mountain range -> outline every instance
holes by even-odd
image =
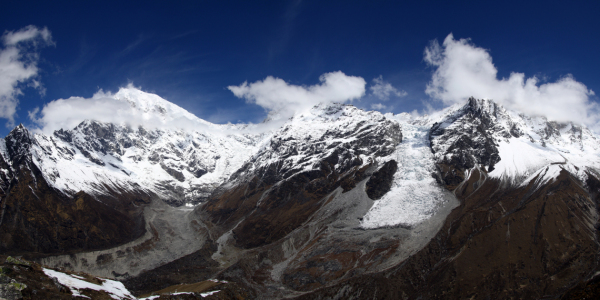
[[[403,299],[578,298],[598,290],[600,250],[598,204],[600,184],[600,137],[585,127],[572,122],[558,122],[505,109],[492,100],[470,98],[465,102],[428,115],[383,114],[344,104],[319,104],[288,119],[270,118],[259,124],[219,125],[204,121],[162,98],[130,87],[113,94],[111,100],[126,104],[144,123],[85,120],[73,128],[62,128],[48,134],[19,125],[0,141],[0,254],[18,256],[51,269],[118,280],[132,293],[121,298],[128,299],[178,285],[217,280],[224,292],[201,296],[210,298]],[[23,289],[23,295],[32,295],[30,289]]]

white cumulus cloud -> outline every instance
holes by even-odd
[[[246,99],[247,102],[256,104],[264,108],[269,111],[275,112],[284,117],[290,116],[295,112],[307,109],[319,103],[345,102],[360,98],[365,94],[366,81],[361,77],[349,76],[340,71],[336,72],[326,73],[320,76],[320,84],[309,86],[301,86],[290,84],[281,79],[270,76],[261,81],[254,82],[249,84],[246,82],[238,86],[229,86],[228,89],[237,97]]]
[[[393,95],[399,97],[407,96],[407,92],[403,90],[399,90],[394,87],[388,82],[383,80],[382,74],[378,77],[373,79],[374,84],[370,88],[373,95],[382,100],[385,101],[389,100],[390,96]]]
[[[39,71],[37,65],[39,58],[37,51],[40,46],[54,45],[50,31],[46,28],[41,29],[31,25],[16,31],[5,31],[1,38],[3,47],[0,50],[0,117],[8,120],[6,126],[10,127],[14,125],[14,119],[18,104],[18,96],[22,94],[20,86],[25,85],[38,89],[42,95],[45,91],[39,80],[36,79]]]
[[[581,83],[577,81],[569,74],[554,82],[542,83],[536,76],[527,78],[523,73],[512,72],[508,78],[498,78],[496,68],[488,51],[472,44],[469,39],[462,39],[456,40],[451,33],[445,39],[442,45],[434,41],[424,50],[424,60],[435,69],[431,81],[427,84],[426,93],[431,97],[442,101],[447,105],[462,103],[469,97],[491,99],[509,109],[520,111],[527,114],[544,116],[556,121],[573,121],[592,127],[596,127],[600,116],[598,105],[589,98],[595,93]]]

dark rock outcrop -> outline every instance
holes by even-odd
[[[497,143],[494,139],[494,135],[500,134],[505,137],[509,137],[512,135],[502,127],[497,124],[496,119],[503,117],[502,112],[502,108],[493,102],[478,100],[470,98],[467,105],[446,119],[439,123],[435,123],[430,130],[430,141],[433,152],[444,158],[439,163],[451,165],[460,172],[480,165],[485,167],[488,172],[494,170],[494,165],[500,161],[500,157],[497,147]]]
[[[385,194],[390,191],[392,184],[394,175],[398,168],[396,160],[391,160],[383,165],[380,169],[373,173],[369,179],[366,184],[366,190],[367,194],[371,199],[376,200],[380,199]]]

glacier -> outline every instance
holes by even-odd
[[[409,227],[419,223],[431,217],[439,206],[445,202],[445,196],[442,186],[438,184],[431,174],[435,172],[434,158],[429,146],[428,136],[430,127],[427,123],[423,124],[422,120],[414,120],[405,114],[391,116],[401,124],[403,135],[403,141],[397,147],[395,152],[391,155],[381,159],[381,163],[393,159],[398,163],[398,170],[394,176],[392,189],[380,199],[376,201],[364,217],[361,223],[361,227],[368,229],[391,226],[405,226]]]

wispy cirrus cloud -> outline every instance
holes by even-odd
[[[399,90],[391,85],[391,83],[384,81],[382,75],[378,77],[373,79],[374,84],[370,88],[372,94],[381,100],[386,101],[390,99],[390,96],[403,97],[407,95],[407,92],[403,90]]]
[[[130,43],[122,50],[118,52],[117,53],[115,57],[120,58],[127,55],[140,46],[143,42],[147,41],[150,37],[149,35],[141,34],[139,34],[135,40]]]
[[[371,109],[376,110],[383,110],[387,109],[387,106],[381,103],[374,103],[376,104],[371,104]]]
[[[40,29],[33,24],[16,31],[5,31],[1,38],[3,47],[0,50],[0,118],[7,119],[6,127],[12,127],[14,124],[14,120],[18,104],[18,96],[22,94],[21,87],[26,86],[37,88],[42,95],[45,91],[38,77],[39,70],[37,66],[39,59],[39,55],[38,51],[40,47],[54,45],[50,31],[46,28]]]

